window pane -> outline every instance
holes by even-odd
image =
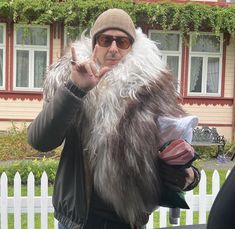
[[[16,42],[17,44],[28,45],[37,45],[46,46],[47,44],[47,29],[45,28],[34,28],[22,27],[18,27],[16,33]]]
[[[4,50],[0,49],[0,86],[3,86],[3,51]]]
[[[175,76],[176,80],[178,80],[178,75],[179,61],[179,57],[177,56],[167,56],[167,63],[174,76]]]
[[[206,89],[208,93],[218,93],[219,87],[219,58],[208,58],[207,75],[207,89]]]
[[[28,51],[24,51],[20,50],[21,51],[17,51],[16,58],[17,58],[16,63],[16,86],[19,87],[28,87],[29,85],[29,53]]]
[[[180,38],[179,34],[175,34],[159,33],[152,33],[151,35],[151,39],[155,41],[160,44],[157,45],[160,50],[175,51],[179,51],[180,39]]]
[[[202,90],[202,72],[203,58],[201,57],[192,57],[191,60],[191,65],[190,82],[190,92],[201,92]]]
[[[47,52],[43,51],[35,51],[34,54],[34,87],[38,88],[41,87],[42,87],[44,73],[46,68],[47,58]]]
[[[220,52],[220,37],[219,37],[212,35],[198,35],[195,41],[193,41],[192,50],[192,51],[205,52]]]
[[[3,31],[3,27],[4,26],[0,25],[0,44],[3,44],[3,39],[4,33],[3,35],[4,31],[3,33],[4,29]]]

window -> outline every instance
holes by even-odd
[[[0,22],[0,89],[4,89],[5,87],[5,45],[6,47],[5,42],[5,37],[6,33],[5,24],[1,24]]]
[[[28,26],[16,25],[14,33],[15,42],[14,57],[14,61],[15,65],[14,68],[14,90],[33,90],[37,91],[42,88],[44,73],[49,62],[49,26]]]
[[[189,95],[214,96],[219,96],[221,92],[221,79],[222,57],[222,36],[218,37],[212,34],[201,34],[195,37],[194,34],[191,34],[190,39],[189,67],[189,82],[188,89]]]
[[[226,0],[226,2],[228,2],[235,3],[235,0]]]
[[[158,47],[161,51],[161,55],[163,60],[169,67],[176,79],[176,81],[179,85],[180,80],[181,70],[180,65],[181,67],[181,49],[182,39],[179,33],[175,32],[165,33],[167,32],[158,31],[154,30],[150,30],[149,33],[151,39],[157,42]]]

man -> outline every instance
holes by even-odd
[[[160,58],[157,47],[140,30],[136,30],[130,16],[124,11],[120,9],[110,9],[100,15],[91,30],[91,38],[84,37],[73,45],[71,55],[63,57],[59,62],[51,66],[46,77],[44,87],[44,107],[42,111],[29,127],[28,138],[30,144],[35,148],[42,151],[48,151],[64,143],[56,178],[53,196],[53,203],[55,210],[55,216],[60,223],[60,227],[72,229],[76,228],[91,229],[122,229],[139,228],[147,222],[149,214],[161,203],[161,199],[163,187],[172,187],[178,190],[188,190],[197,185],[199,176],[197,170],[191,167],[183,170],[175,169],[161,162],[158,157],[159,142],[161,138],[157,119],[160,115],[178,117],[186,115],[176,101],[177,96],[171,76]]]

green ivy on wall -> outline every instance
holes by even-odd
[[[86,28],[90,27],[100,13],[109,8],[122,8],[128,12],[137,26],[149,25],[155,28],[160,28],[166,30],[178,30],[187,35],[191,31],[197,32],[202,31],[211,31],[217,34],[224,32],[229,34],[235,38],[235,5],[223,6],[210,5],[206,4],[201,4],[193,2],[183,3],[174,3],[167,1],[151,3],[147,3],[142,1],[120,0],[67,0],[63,1],[53,0],[1,0],[0,5],[0,19],[4,19],[8,21],[12,21],[19,23],[44,24],[50,24],[54,22],[59,22],[63,23],[67,26],[77,26],[77,32],[81,32]]]

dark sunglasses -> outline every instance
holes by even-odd
[[[123,49],[128,49],[133,42],[129,37],[115,36],[107,35],[103,34],[99,34],[96,38],[96,42],[102,47],[107,47],[111,46],[112,42],[115,41],[118,48]]]

